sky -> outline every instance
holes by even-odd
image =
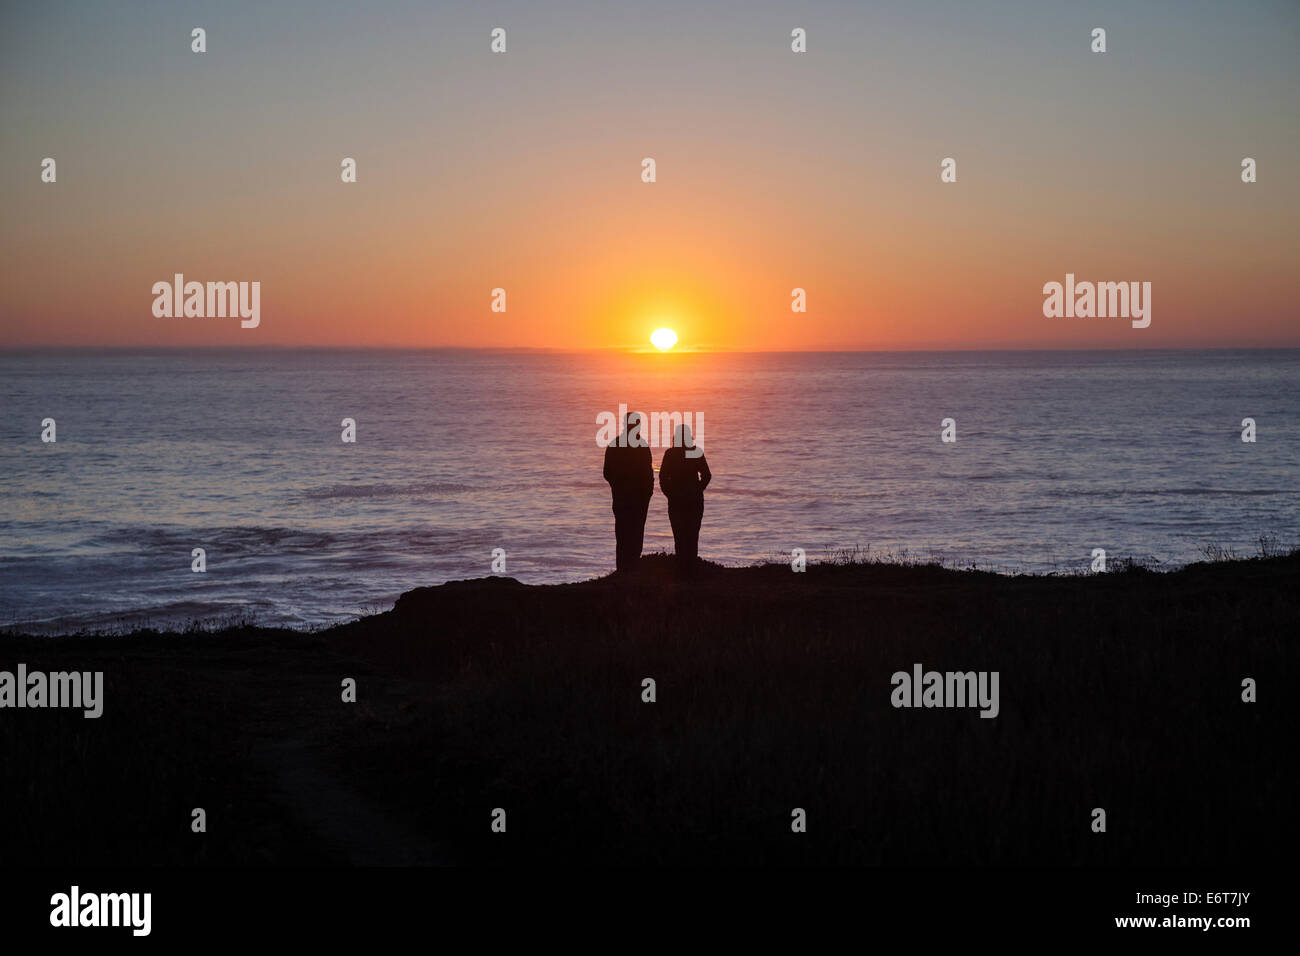
[[[643,348],[657,326],[676,329],[682,350],[1300,347],[1300,316],[1295,289],[1300,213],[1300,4],[1289,2],[640,2],[171,2],[0,4],[0,345]],[[155,317],[153,285],[180,272],[190,281],[260,281],[262,310],[255,330],[225,318]],[[1151,282],[1151,325],[1139,330],[1123,319],[1045,317],[1043,285],[1076,280]],[[507,53],[490,52],[492,28],[506,29]],[[357,183],[340,181],[343,157],[357,160]],[[191,52],[192,28],[207,30],[207,53]],[[1258,182],[1241,182],[1242,158],[1256,159]],[[940,182],[940,161],[956,159],[957,182]],[[807,53],[790,51],[793,28],[807,30]],[[1107,52],[1091,52],[1093,27],[1106,29]],[[41,182],[43,158],[56,159],[57,182]],[[791,312],[792,289],[806,290],[807,312]],[[642,158],[655,159],[657,181],[642,182]],[[491,311],[494,288],[506,289],[506,312]]]

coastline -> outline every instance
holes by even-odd
[[[1295,668],[1286,646],[1300,617],[1300,552],[1283,557],[1196,564],[1166,573],[1135,569],[1092,576],[1020,576],[887,564],[812,565],[801,575],[784,565],[707,569],[697,581],[679,581],[669,558],[650,555],[632,578],[527,586],[504,576],[410,590],[387,612],[313,633],[251,627],[187,633],[141,631],[115,637],[3,635],[0,669],[103,671],[103,716],[34,709],[3,710],[4,792],[18,795],[22,831],[6,842],[6,864],[212,864],[681,863],[1193,865],[1281,862],[1282,847],[1269,828],[1286,799],[1274,770],[1290,753],[1276,709]],[[1000,673],[1000,709],[992,720],[969,708],[902,708],[891,704],[891,675],[915,667]],[[508,840],[490,831],[490,812],[499,807],[509,814]],[[1106,807],[1108,832],[1091,832],[1089,813]],[[792,807],[807,811],[807,833],[791,832]],[[189,815],[204,807],[209,832],[192,833]],[[1259,682],[1258,702],[1242,701],[1242,679]],[[343,679],[356,680],[356,703],[341,700]],[[656,701],[643,701],[645,678],[655,680]]]

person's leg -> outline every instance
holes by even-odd
[[[697,508],[693,508],[686,519],[686,555],[689,562],[694,563],[698,557],[698,541],[702,520],[702,505]]]
[[[629,518],[625,510],[620,509],[614,511],[615,519],[616,551],[616,570],[621,571],[627,570],[630,566],[628,555],[630,548],[630,537]]]
[[[629,544],[628,551],[631,565],[636,565],[639,561],[643,551],[645,526],[649,507],[649,500],[646,500],[632,518],[632,526],[629,530]]]
[[[687,518],[680,506],[675,506],[670,502],[668,509],[670,522],[674,539],[674,551],[680,561],[682,559],[686,541],[688,523]]]

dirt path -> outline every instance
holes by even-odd
[[[295,819],[339,853],[347,863],[355,865],[436,865],[443,863],[430,840],[412,829],[386,816],[363,795],[348,787],[327,769],[324,756],[317,746],[305,740],[292,738],[263,741],[253,752],[254,758],[267,770]]]

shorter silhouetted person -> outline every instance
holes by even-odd
[[[644,530],[649,504],[654,488],[653,460],[649,445],[641,435],[640,416],[635,413],[627,414],[623,432],[605,450],[603,474],[611,489],[616,539],[616,570],[630,571],[639,560],[642,551]]]
[[[668,500],[668,511],[674,538],[676,555],[683,570],[691,570],[697,565],[698,541],[703,511],[703,493],[711,479],[711,473],[702,449],[695,447],[690,427],[684,424],[677,427],[673,444],[664,454],[659,473],[660,489]]]

